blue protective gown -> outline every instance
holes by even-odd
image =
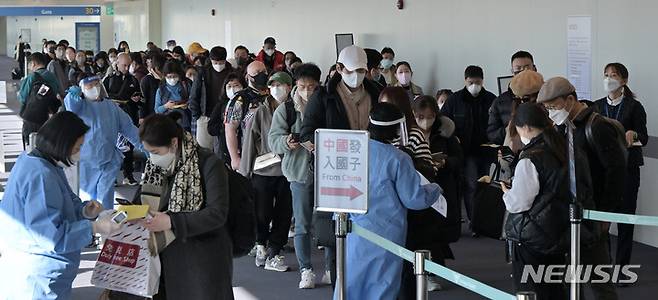
[[[0,242],[2,254],[0,258],[0,299],[70,299],[71,287],[77,272],[80,261],[81,249],[92,241],[92,223],[82,217],[82,210],[85,204],[72,192],[62,169],[46,159],[22,153],[12,170],[3,199],[0,203]]]
[[[80,87],[72,87],[64,100],[66,109],[77,114],[90,128],[85,137],[85,142],[81,149],[80,174],[80,194],[83,199],[93,199],[101,201],[105,209],[112,209],[114,200],[114,185],[124,157],[120,150],[116,147],[118,134],[123,134],[136,149],[143,152],[143,148],[138,135],[138,129],[134,125],[130,117],[111,100],[95,101],[88,101],[80,98]]]
[[[350,218],[352,222],[389,240],[399,245],[404,245],[406,240],[407,226],[407,209],[419,210],[428,208],[438,199],[442,191],[438,185],[432,184],[421,186],[420,178],[409,156],[391,145],[369,140],[369,198],[368,211],[365,215],[351,214]],[[401,282],[402,259],[355,234],[348,234],[346,244],[346,290],[348,299],[397,299]],[[337,299],[336,292],[333,299]]]

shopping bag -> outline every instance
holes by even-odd
[[[495,164],[495,169],[493,167],[489,177],[482,179],[477,182],[476,192],[473,201],[473,207],[471,224],[473,232],[486,237],[497,239],[501,239],[503,230],[503,225],[506,209],[502,198],[503,192],[500,186],[500,178],[501,168],[499,164]]]
[[[119,230],[114,232],[106,239],[93,271],[91,282],[96,287],[112,290],[145,297],[151,297],[158,292],[161,268],[159,257],[156,252],[153,256],[148,248],[149,231],[145,228],[136,223],[124,223]]]
[[[196,123],[196,136],[198,144],[202,147],[213,150],[213,143],[214,141],[213,136],[210,135],[208,131],[208,126],[209,118],[205,116],[201,116]]]

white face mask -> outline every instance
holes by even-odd
[[[305,91],[298,91],[298,92],[300,96],[304,101],[308,101],[313,92],[314,91],[307,91],[303,90]]]
[[[228,88],[226,91],[227,96],[229,99],[233,99],[237,91],[240,91],[236,88]]]
[[[549,118],[557,125],[562,125],[567,119],[569,115],[568,111],[564,109],[556,110],[552,110],[550,109],[548,110],[549,114]]]
[[[109,57],[110,63],[113,64],[117,61],[117,57]]]
[[[171,86],[174,86],[179,82],[179,78],[166,78],[166,83]]]
[[[56,57],[59,59],[63,59],[64,57],[65,52],[62,50],[56,50]]]
[[[607,93],[610,93],[616,90],[621,87],[621,82],[615,79],[607,77],[606,79],[605,77],[603,83],[604,89]]]
[[[163,169],[164,170],[170,170],[176,158],[176,156],[173,152],[168,152],[168,153],[164,155],[160,155],[151,153],[150,156],[150,161],[155,165]]]
[[[133,64],[132,63],[129,67],[129,72],[131,75],[134,74],[135,70],[135,68]]]
[[[396,77],[400,83],[400,84],[405,86],[410,84],[412,76],[411,73],[406,73],[406,72],[404,73],[398,73],[396,76]]]
[[[79,150],[78,152],[70,156],[70,160],[73,164],[77,164],[80,161],[81,157],[80,158],[81,153]]]
[[[468,86],[467,89],[469,92],[473,97],[477,97],[479,94],[482,88],[482,86],[478,84],[472,84]]]
[[[418,125],[421,129],[426,130],[426,131],[431,129],[435,121],[435,118],[431,118],[419,119],[417,117],[416,121]]]
[[[520,136],[521,141],[524,145],[528,145],[531,141],[531,139],[523,136]]]
[[[83,92],[85,99],[92,101],[96,101],[99,99],[100,91],[99,87],[97,86],[95,86],[89,89],[85,89]]]
[[[288,94],[286,88],[283,86],[275,86],[277,87],[272,86],[274,87],[270,87],[270,93],[274,99],[278,101],[279,102],[284,102],[286,99]]]
[[[352,72],[349,74],[343,73],[341,72],[342,79],[345,84],[349,87],[352,88],[356,88],[360,86],[362,84],[365,77],[365,73],[361,73],[354,71],[356,72]]]
[[[272,56],[275,52],[275,50],[273,49],[268,49],[264,50],[264,51],[267,56]]]
[[[212,64],[213,69],[217,72],[221,72],[222,71],[225,69],[225,64]]]
[[[170,51],[174,51],[172,50],[176,47],[174,46],[169,46],[166,48]]]

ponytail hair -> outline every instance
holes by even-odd
[[[544,110],[539,104],[533,103],[525,103],[518,106],[513,121],[513,125],[516,127],[522,127],[527,126],[543,130],[544,140],[551,152],[555,155],[559,162],[563,163],[567,163],[566,144],[563,137],[558,133]]]
[[[629,72],[627,68],[622,64],[618,62],[613,62],[615,63],[610,63],[606,65],[604,69],[604,73],[610,68],[612,68],[616,73],[620,75],[621,78],[627,81],[629,77]],[[624,87],[624,97],[634,98],[635,100],[636,96],[630,89],[626,83],[623,87]]]

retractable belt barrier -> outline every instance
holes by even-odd
[[[619,223],[641,225],[654,226],[658,226],[658,217],[654,216],[635,215],[616,213],[604,212],[592,210],[583,210],[583,219],[586,219],[598,221]]]
[[[435,263],[430,260],[424,259],[425,270],[472,291],[487,298],[497,300],[532,299],[534,295],[529,295],[528,293],[522,292],[515,296],[502,291],[485,284]],[[380,247],[409,262],[415,263],[415,253],[388,240],[352,222],[351,228],[351,232],[360,236],[366,239]]]

